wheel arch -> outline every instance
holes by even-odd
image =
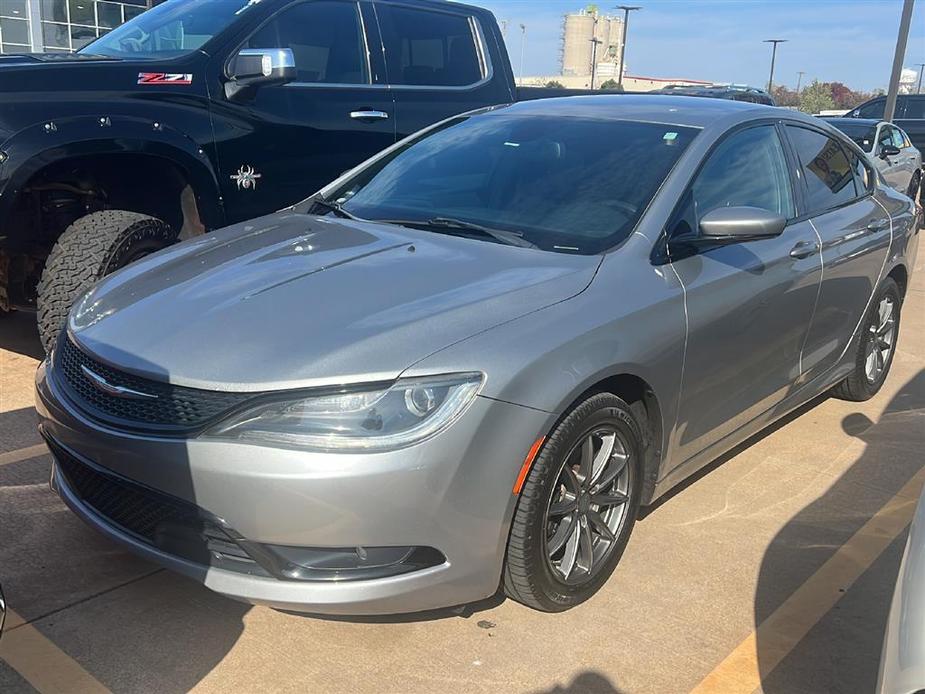
[[[904,264],[900,263],[892,268],[887,275],[887,277],[893,279],[899,288],[900,298],[904,300],[908,285],[908,272]]]
[[[556,411],[557,417],[550,430],[578,404],[597,393],[605,392],[613,394],[627,402],[640,425],[644,436],[643,467],[643,486],[641,502],[644,506],[651,501],[659,475],[665,448],[664,400],[660,398],[649,380],[629,370],[619,370],[611,373],[601,373],[583,383],[571,392]]]

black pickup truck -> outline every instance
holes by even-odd
[[[431,123],[473,108],[550,95],[547,89],[531,95],[517,89],[497,22],[488,10],[435,0],[169,0],[71,54],[0,55],[0,311],[36,308],[43,346],[52,346],[74,297],[104,275],[177,240],[276,210],[300,200],[376,152]]]

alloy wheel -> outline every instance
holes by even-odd
[[[869,383],[876,383],[881,377],[889,361],[894,346],[896,315],[896,307],[892,297],[886,296],[879,303],[876,319],[870,327],[865,355],[865,372]]]
[[[631,484],[628,448],[615,428],[607,426],[596,428],[581,439],[566,456],[552,493],[546,513],[546,558],[557,579],[571,585],[582,584],[594,576],[598,569],[606,564],[626,521]]]

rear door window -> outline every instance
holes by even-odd
[[[384,44],[389,83],[393,85],[426,86],[465,86],[477,83],[485,76],[478,48],[474,19],[467,15],[450,12],[420,9],[382,3],[375,5]]]
[[[797,154],[805,183],[807,210],[810,214],[817,214],[849,202],[858,196],[854,182],[854,169],[845,150],[838,141],[817,131],[797,126],[786,125],[786,130]]]
[[[857,117],[864,118],[882,119],[884,113],[885,103],[884,99],[879,99],[861,106],[856,113]]]

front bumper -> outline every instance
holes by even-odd
[[[464,415],[437,437],[401,451],[362,455],[301,452],[210,440],[158,438],[115,431],[89,420],[66,400],[43,364],[36,374],[37,406],[42,434],[55,446],[87,464],[189,504],[256,545],[326,548],[415,546],[438,549],[446,560],[433,566],[382,578],[354,580],[284,580],[256,572],[233,571],[166,551],[136,537],[83,501],[57,463],[53,475],[53,486],[68,506],[88,524],[136,553],[197,580],[213,590],[239,600],[298,611],[331,614],[381,614],[420,611],[470,602],[493,595],[498,588],[506,541],[516,498],[510,492],[526,451],[547,424],[548,414],[478,396]]]

